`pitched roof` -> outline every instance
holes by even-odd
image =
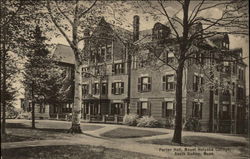
[[[149,29],[145,30],[139,31],[139,40],[136,41],[135,44],[143,44],[148,43],[152,41],[152,29]]]
[[[75,58],[74,53],[71,47],[66,45],[61,44],[57,44],[57,45],[53,53],[53,57],[57,59],[60,63],[61,62],[69,64],[75,64]]]
[[[131,41],[133,38],[133,33],[130,31],[125,29],[118,26],[117,26],[110,24],[111,27],[116,34],[120,38],[124,41]]]

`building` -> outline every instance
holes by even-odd
[[[170,67],[165,65],[157,69],[151,65],[161,63],[154,59],[151,53],[152,49],[147,46],[153,46],[154,51],[161,59],[170,61],[174,64],[175,60],[173,51],[177,49],[174,37],[170,35],[171,31],[167,24],[156,23],[152,29],[140,31],[139,17],[135,15],[133,23],[133,32],[121,28],[107,23],[103,17],[94,31],[84,30],[85,40],[86,59],[82,67],[82,93],[83,97],[82,112],[82,118],[88,121],[111,122],[120,123],[125,114],[135,113],[141,116],[151,116],[165,123],[169,118],[173,119],[175,115],[175,71]],[[228,36],[225,34],[206,39],[203,43],[203,50],[196,46],[192,46],[190,51],[196,51],[195,59],[187,60],[184,71],[183,82],[183,118],[197,118],[201,123],[202,131],[241,133],[245,127],[240,124],[244,121],[245,103],[245,72],[246,66],[241,59],[242,55],[242,49],[229,49],[230,42]],[[219,61],[221,54],[228,53],[227,61]],[[171,44],[171,49],[165,52],[166,44]],[[204,70],[199,66],[200,62],[209,69]],[[204,52],[211,58],[203,58]],[[192,29],[199,29],[201,24]],[[207,83],[213,83],[213,85],[207,85]],[[237,63],[234,59],[238,59]],[[211,75],[208,78],[207,74]]]

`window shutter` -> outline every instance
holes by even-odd
[[[166,76],[164,75],[162,79],[162,90],[165,91],[166,89]]]
[[[148,102],[148,116],[151,116],[151,102]]]
[[[194,117],[194,113],[195,103],[193,101],[192,110],[192,117]]]
[[[150,76],[148,79],[148,90],[151,91],[151,86],[152,78]]]
[[[122,82],[121,85],[121,92],[119,93],[123,94],[124,92],[124,82]]]
[[[199,114],[200,112],[199,116],[200,114],[200,119],[202,119],[202,109],[203,103],[200,103],[200,110]]]
[[[141,78],[139,76],[138,81],[138,92],[141,92]]]
[[[126,105],[122,104],[121,103],[122,115],[125,115],[125,106]]]
[[[92,94],[95,94],[94,82],[92,85]]]
[[[125,67],[123,62],[121,65],[121,72],[122,74],[125,73]]]
[[[162,102],[162,117],[165,118],[166,116],[166,102]]]
[[[111,93],[114,94],[115,94],[115,83],[112,83]]]
[[[195,74],[193,77],[193,91],[195,91]]]
[[[137,113],[140,117],[141,115],[141,102],[137,102]]]
[[[115,64],[113,64],[112,67],[112,74],[115,74]]]

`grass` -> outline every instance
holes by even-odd
[[[247,146],[247,143],[235,141],[228,140],[216,138],[204,136],[186,136],[182,137],[182,139],[183,143],[182,146],[192,146],[209,147],[209,146],[216,147],[230,147],[243,146],[243,147]],[[162,145],[178,145],[174,143],[171,142],[172,138],[167,138],[165,139],[157,139],[141,141],[138,142],[144,143]]]
[[[153,136],[157,135],[168,134],[166,133],[158,132],[146,130],[133,129],[125,128],[119,128],[106,132],[100,135],[102,136],[112,138],[133,138],[142,137]]]
[[[112,158],[121,159],[125,158],[128,159],[158,159],[159,157],[152,156],[139,153],[125,151],[107,148],[101,146],[95,147],[97,146],[77,145],[69,145],[65,146],[59,146],[33,147],[25,148],[3,149],[2,152],[2,156],[3,158],[14,159],[29,159],[33,158],[46,159],[62,159],[60,158],[69,159],[108,159]]]
[[[64,125],[65,127],[65,123],[52,123],[48,124],[48,122],[38,122],[36,123],[37,127],[36,129],[31,129],[31,127],[30,123],[6,123],[7,133],[6,135],[1,135],[1,141],[4,142],[10,142],[29,141],[36,140],[55,139],[63,139],[68,137],[72,137],[72,134],[67,133],[68,129],[69,128],[63,128]],[[82,125],[81,127],[83,131],[89,131],[99,129],[104,127],[105,126],[93,125]],[[52,126],[55,125],[54,127]]]

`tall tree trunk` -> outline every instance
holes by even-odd
[[[79,60],[75,60],[74,78],[74,85],[75,83],[74,91],[74,101],[72,113],[72,125],[69,131],[71,133],[82,133],[80,126],[81,110],[82,97],[81,82],[81,69]]]
[[[181,62],[178,67],[177,71],[176,72],[177,79],[176,88],[176,111],[175,122],[175,126],[174,135],[172,141],[173,142],[181,144],[182,140],[182,88],[183,82],[182,84],[183,72],[184,64]]]
[[[32,129],[35,129],[35,107],[34,94],[34,83],[32,80],[32,88],[31,92],[32,100]]]
[[[5,45],[3,45],[3,49],[2,62],[2,74],[3,78],[2,83],[1,98],[2,106],[2,122],[1,126],[2,134],[6,134],[6,101],[5,97],[6,91],[6,54]]]
[[[3,28],[3,40],[1,52],[2,52],[1,58],[2,62],[1,61],[2,67],[2,82],[1,80],[2,87],[1,94],[2,110],[2,122],[1,126],[2,134],[6,134],[6,101],[5,97],[6,91],[6,56],[7,52],[5,43],[6,41],[6,28]]]

